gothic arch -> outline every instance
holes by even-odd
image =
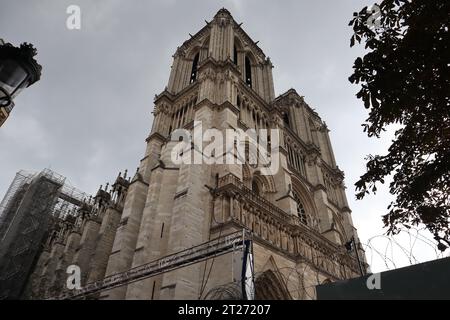
[[[316,230],[320,230],[320,220],[317,208],[316,209],[315,203],[311,195],[308,187],[301,181],[297,177],[292,176],[292,190],[294,198],[297,202],[297,210],[302,210],[303,213],[297,212],[299,218],[301,218],[302,222]]]
[[[256,170],[253,175],[253,176],[259,178],[264,187],[265,192],[270,193],[275,193],[276,191],[275,182],[273,176],[265,175],[261,175],[259,170]]]
[[[315,203],[312,197],[309,187],[304,184],[301,180],[294,176],[291,176],[292,186],[293,193],[294,192],[298,194],[298,195],[302,200],[306,210],[310,213],[315,215],[317,218],[318,214],[318,211],[315,205]]]
[[[257,63],[257,59],[254,53],[249,49],[244,49],[245,51],[245,56],[249,58],[250,62],[252,65],[256,65]]]
[[[264,196],[265,191],[264,186],[260,179],[256,178],[258,177],[253,177],[251,187],[252,191],[256,194],[260,196]]]
[[[293,300],[284,282],[278,274],[272,270],[268,269],[257,277],[255,283],[255,300]]]
[[[208,291],[209,292],[205,295],[204,300],[242,300],[242,296],[241,287],[240,283],[232,282],[234,283],[230,283],[214,287]]]
[[[204,40],[200,40],[202,41],[202,46],[206,48],[209,48],[210,35],[206,35],[208,36],[205,36]]]
[[[196,81],[198,77],[198,67],[200,60],[200,52],[198,49],[193,55],[191,67],[191,70],[190,83],[192,83]]]
[[[192,48],[190,48],[186,56],[188,59],[193,60],[195,56],[195,55],[201,51],[201,46],[199,45],[194,45],[196,46],[192,46]]]
[[[208,34],[194,43],[192,43],[186,51],[186,57],[189,59],[193,59],[196,54],[202,51],[202,49],[209,49],[209,42],[210,38],[209,34]],[[206,56],[199,60],[201,61],[203,60],[207,57]]]
[[[244,186],[249,189],[253,190],[253,183],[257,183],[259,191],[261,196],[267,195],[269,193],[276,193],[276,187],[275,182],[273,176],[261,175],[259,170],[253,170],[246,162],[242,166],[242,178]]]
[[[240,37],[235,36],[234,39],[234,45],[238,50],[242,50],[243,48],[242,41],[238,38]]]
[[[244,66],[242,64],[242,58],[243,54],[244,54],[242,41],[236,36],[235,35],[233,42],[232,54],[231,59],[237,67],[241,70],[243,70]]]
[[[331,211],[332,215],[332,229],[334,226],[334,231],[338,233],[341,243],[342,244],[346,243],[349,240],[345,232],[345,229],[342,223],[341,219],[336,213],[334,210],[328,209]]]

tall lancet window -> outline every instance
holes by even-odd
[[[260,189],[258,184],[255,179],[252,182],[252,190],[255,194],[260,195],[261,195],[260,193]]]
[[[197,53],[194,58],[192,66],[190,82],[191,83],[195,82],[197,78],[197,73],[199,58],[199,53]]]
[[[252,82],[251,65],[250,60],[247,55],[245,58],[245,81],[248,87],[249,85],[250,89],[252,86]]]
[[[283,121],[286,127],[290,127],[290,123],[289,116],[288,112],[283,112]]]
[[[294,198],[297,207],[296,210],[297,215],[304,224],[308,224],[307,218],[306,215],[306,211],[305,209],[302,201],[298,194],[294,192]]]
[[[236,46],[234,46],[233,59],[234,64],[237,65],[238,65],[238,52]]]

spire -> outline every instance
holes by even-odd
[[[220,26],[225,26],[229,24],[230,22],[234,20],[231,14],[227,9],[223,8],[219,10],[214,17],[214,20],[217,21]]]
[[[215,17],[219,16],[220,15],[227,15],[231,17],[233,16],[231,15],[230,11],[223,7],[224,8],[222,8],[216,13]]]

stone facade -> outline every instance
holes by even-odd
[[[136,173],[130,181],[118,176],[111,192],[100,190],[93,205],[86,206],[76,222],[68,227],[62,227],[56,236],[49,240],[33,275],[38,295],[62,292],[65,283],[59,275],[69,263],[81,266],[83,284],[126,270],[245,228],[252,231],[256,299],[311,299],[315,298],[314,285],[325,282],[359,276],[358,265],[354,255],[347,252],[343,245],[353,237],[357,237],[346,198],[343,172],[337,167],[331,145],[326,124],[293,88],[275,98],[271,61],[234,20],[226,9],[221,9],[209,23],[176,50],[168,84],[164,91],[155,97],[153,128],[146,140],[147,148]],[[177,141],[171,141],[171,133],[178,128],[194,131],[194,123],[201,123],[203,129],[214,128],[221,132],[230,129],[278,129],[281,134],[280,149],[280,168],[271,175],[263,175],[258,167],[247,164],[175,164],[171,159],[171,152]],[[233,298],[231,287],[236,284],[235,252],[103,292],[95,297],[101,299],[186,299]]]

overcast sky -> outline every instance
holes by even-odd
[[[113,180],[119,172],[127,168],[133,173],[144,153],[146,138],[151,127],[154,95],[160,93],[167,84],[173,54],[178,46],[205,25],[205,19],[209,21],[220,8],[226,7],[249,34],[272,60],[276,95],[294,87],[317,112],[328,125],[337,163],[346,174],[347,195],[362,243],[367,243],[371,237],[383,234],[381,219],[391,199],[385,188],[381,188],[379,193],[361,201],[355,201],[353,185],[364,172],[364,158],[367,154],[384,153],[391,139],[388,135],[379,140],[369,139],[362,131],[361,124],[367,116],[366,111],[355,95],[359,87],[350,84],[347,79],[351,73],[353,60],[364,51],[360,48],[349,48],[349,40],[352,32],[348,24],[353,12],[359,10],[371,1],[352,0],[334,1],[317,0],[313,1],[272,1],[158,0],[153,1],[135,0],[131,1],[107,0],[83,1],[69,0],[0,0],[0,38],[17,45],[23,42],[32,42],[38,49],[37,61],[43,66],[42,79],[26,90],[15,100],[16,106],[10,117],[0,129],[0,199],[4,195],[16,172],[22,169],[38,171],[48,167],[67,177],[71,184],[88,193],[94,193],[100,184]],[[66,25],[66,9],[71,3],[81,7],[81,30],[67,30]],[[434,257],[434,252],[419,242],[414,250],[420,262]],[[387,268],[375,251],[370,249],[368,260],[373,262],[373,269],[377,271]],[[409,263],[397,254],[396,266]],[[383,238],[375,249],[384,251]],[[409,248],[408,239],[403,239],[402,246]]]

